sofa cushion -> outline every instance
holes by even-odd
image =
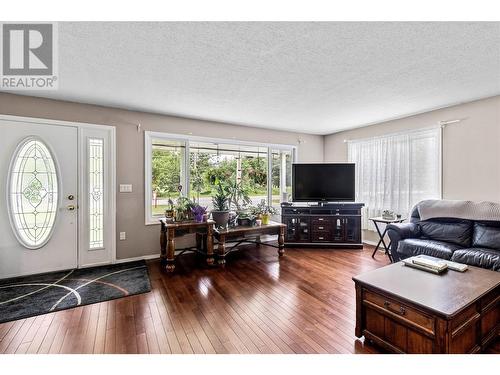
[[[432,220],[419,221],[422,236],[429,239],[437,241],[443,241],[456,244],[462,247],[471,247],[472,242],[473,224],[472,222],[467,220],[445,219],[432,219]]]
[[[468,248],[466,249],[460,249],[455,251],[452,256],[451,260],[457,262],[479,267],[500,271],[500,251],[492,249],[484,248]]]
[[[397,251],[399,254],[403,255],[403,258],[423,254],[444,259],[450,260],[454,251],[462,248],[461,246],[454,244],[446,242],[426,239],[406,239],[399,242],[399,245]]]
[[[474,223],[473,234],[472,247],[476,248],[488,248],[493,249],[500,250],[500,225],[491,223],[481,223],[478,222]]]

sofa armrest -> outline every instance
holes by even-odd
[[[394,262],[401,260],[401,258],[397,250],[400,241],[409,238],[418,238],[420,235],[420,228],[418,224],[414,223],[403,223],[399,224],[389,224],[387,227],[387,233],[390,239],[391,243],[390,249]]]

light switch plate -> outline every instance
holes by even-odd
[[[120,184],[120,186],[119,188],[121,193],[131,193],[133,191],[132,186],[132,184]]]

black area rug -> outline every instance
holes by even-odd
[[[137,294],[149,292],[151,288],[147,267],[145,261],[138,261],[113,265],[63,271],[3,280],[0,280],[0,323],[19,319],[84,305],[90,304]]]

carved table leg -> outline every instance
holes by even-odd
[[[278,252],[279,256],[283,256],[285,252],[284,247],[284,227],[280,227],[280,229],[278,239],[278,246],[279,244]]]
[[[160,261],[162,269],[166,268],[167,260],[166,262],[167,256],[166,252],[167,244],[167,229],[165,224],[162,220],[161,222],[160,243]]]
[[[226,262],[225,259],[225,235],[223,234],[221,234],[219,238],[218,249],[218,263],[219,265],[224,266]]]
[[[256,239],[256,247],[260,247],[261,243],[261,236],[259,235],[257,235],[255,241]]]
[[[197,232],[196,231],[195,237],[196,235],[196,247],[198,251],[201,251],[203,246],[203,235],[201,233]]]
[[[175,268],[175,263],[174,265],[175,257],[175,229],[173,228],[168,228],[167,243],[167,249],[166,264],[165,268],[167,272],[173,272]]]
[[[207,256],[207,264],[210,266],[214,264],[214,257],[213,236],[213,225],[209,224],[207,228],[206,246]]]

